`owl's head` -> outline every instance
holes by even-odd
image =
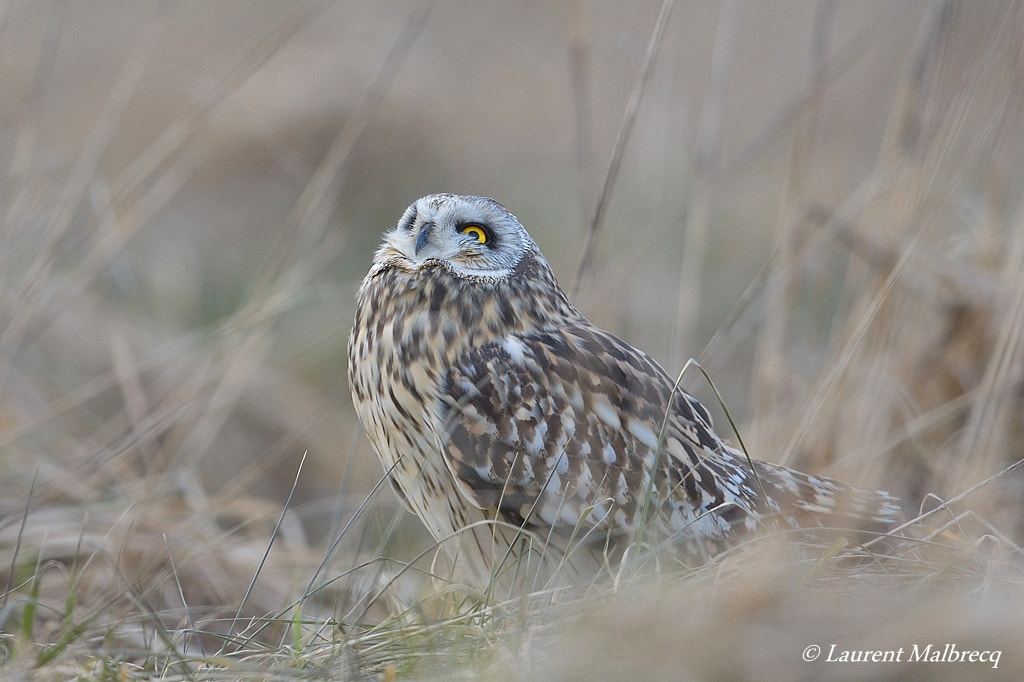
[[[377,267],[387,262],[412,272],[425,267],[443,267],[456,277],[465,278],[503,279],[509,277],[527,256],[544,262],[537,246],[515,216],[494,200],[482,197],[447,194],[434,194],[419,199],[406,210],[395,228],[384,235],[384,242],[373,259]]]

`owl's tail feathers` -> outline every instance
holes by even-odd
[[[778,506],[778,511],[789,525],[802,528],[818,526],[839,529],[851,529],[883,533],[897,526],[905,517],[903,506],[898,498],[885,491],[867,490],[829,479],[758,461],[755,466],[767,494]]]

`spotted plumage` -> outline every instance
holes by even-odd
[[[688,394],[673,388],[674,381],[650,356],[588,322],[570,303],[534,241],[511,213],[489,198],[440,194],[422,198],[407,209],[396,227],[387,234],[358,293],[355,322],[349,344],[349,377],[356,411],[373,447],[407,506],[424,522],[464,579],[485,585],[503,570],[522,570],[523,562],[536,557],[572,575],[592,571],[643,532],[660,544],[680,548],[680,554],[701,560],[753,531],[770,528],[891,523],[898,509],[887,493],[858,490],[841,483],[746,458],[716,436],[707,410]]]

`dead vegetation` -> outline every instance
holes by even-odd
[[[426,2],[392,7],[262,3],[5,4],[0,11],[0,211],[0,670],[7,679],[711,679],[952,679],[1020,676],[1024,475],[1022,366],[1024,346],[1024,13],[1018,3],[736,3],[615,7],[576,2],[508,6]],[[877,545],[752,542],[698,570],[640,565],[571,596],[541,592],[498,604],[428,577],[433,552],[415,520],[397,510],[350,412],[343,360],[354,290],[379,234],[415,196],[442,189],[496,196],[537,236],[564,283],[580,282],[580,304],[593,319],[675,367],[696,355],[722,392],[753,456],[895,492],[919,505],[920,518]],[[978,663],[827,663],[827,650],[884,650],[951,643],[963,650],[1002,650],[998,669]],[[695,373],[686,388],[714,402]],[[825,651],[816,663],[800,658],[811,644]]]

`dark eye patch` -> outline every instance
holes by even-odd
[[[399,229],[404,230],[408,232],[412,232],[415,226],[416,220],[418,214],[415,208],[413,207],[399,225]]]
[[[471,234],[475,236],[480,243],[492,248],[496,245],[495,234],[490,225],[482,221],[476,220],[457,223],[457,230],[463,234]]]

